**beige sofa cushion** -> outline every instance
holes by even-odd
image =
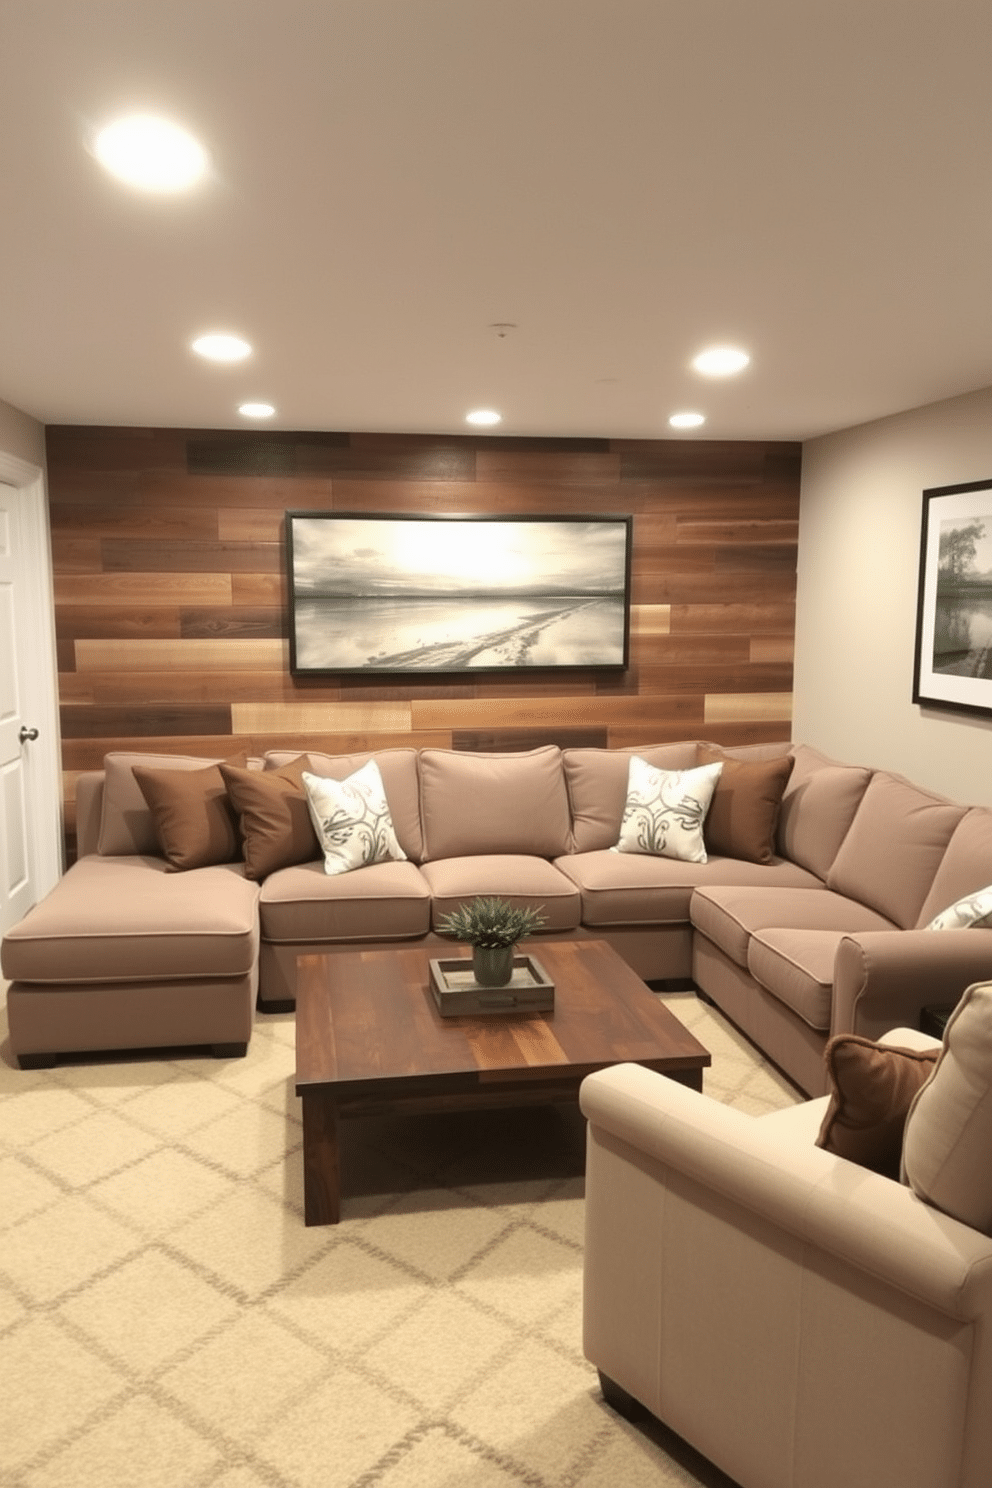
[[[409,859],[416,863],[423,858],[423,840],[421,828],[418,776],[418,752],[414,749],[395,749],[342,755],[330,755],[309,750],[303,757],[299,751],[268,751],[265,756],[265,770],[283,767],[295,760],[304,759],[304,767],[314,774],[341,780],[356,772],[371,760],[375,761],[381,775],[393,825],[399,845]]]
[[[101,821],[97,850],[102,855],[158,854],[162,851],[154,817],[134,775],[135,764],[150,769],[201,771],[208,766],[220,764],[220,759],[198,758],[179,755],[110,752],[104,758],[104,785]],[[243,766],[247,761],[242,757],[240,762]]]
[[[779,860],[765,866],[720,857],[701,864],[644,855],[618,854],[608,850],[569,855],[555,860],[555,866],[573,882],[582,894],[582,923],[592,927],[650,924],[688,924],[694,891],[703,886],[731,883],[756,889],[777,888],[820,889],[820,881],[797,866]]]
[[[228,797],[227,786],[218,764],[195,770],[152,768],[135,762],[133,775],[152,813],[161,850],[172,870],[183,871],[228,862],[241,857],[241,847],[236,815]],[[241,767],[247,766],[247,757],[241,754],[229,762]]]
[[[579,853],[610,848],[617,842],[627,797],[630,755],[635,754],[657,769],[680,770],[694,767],[697,762],[697,743],[689,741],[616,750],[583,748],[566,748],[562,757],[571,811],[573,836],[572,851]]]
[[[938,1050],[923,1051],[881,1044],[848,1032],[831,1038],[824,1052],[831,1093],[815,1145],[895,1180],[899,1175],[904,1129],[909,1108],[920,1087],[932,1074],[938,1055]]]
[[[895,929],[892,923],[871,909],[819,886],[798,889],[749,884],[722,884],[702,885],[691,901],[690,915],[694,928],[739,966],[746,967],[751,936],[772,929],[834,931],[838,934]]]
[[[486,754],[425,748],[420,757],[421,803],[425,861],[476,855],[529,854],[548,859],[569,851],[571,828],[561,751],[553,745],[522,753]]]
[[[236,977],[250,974],[258,954],[258,886],[245,880],[240,864],[211,866],[176,874],[159,858],[90,855],[73,864],[52,891],[5,936],[3,944],[3,973],[12,980],[47,983],[116,983]]]
[[[837,763],[806,745],[796,745],[793,751],[793,769],[782,800],[777,829],[778,851],[780,855],[825,879],[853,820],[871,777],[871,769]]]
[[[267,942],[300,945],[358,941],[376,942],[425,936],[430,926],[430,892],[419,869],[408,861],[388,861],[364,867],[345,874],[326,876],[322,860],[277,870],[267,877],[260,891],[261,937]]]
[[[440,917],[453,911],[468,900],[480,896],[497,896],[513,903],[541,909],[544,920],[541,933],[569,931],[577,927],[581,919],[581,898],[573,884],[551,864],[541,857],[511,855],[476,855],[432,861],[423,865],[421,870],[433,897],[432,922],[436,929]]]
[[[927,925],[938,915],[960,900],[992,885],[992,809],[977,806],[966,811],[954,831],[920,912],[917,924],[921,928]]]
[[[922,1199],[985,1234],[992,1234],[992,991],[992,982],[969,986],[948,1022],[940,1055],[931,1080],[917,1094],[906,1121],[903,1150],[903,1170],[906,1181]]]
[[[844,932],[834,930],[784,929],[774,928],[755,933],[748,942],[747,969],[752,977],[807,1024],[821,1033],[831,1028],[834,970],[837,949]]]
[[[828,888],[872,907],[904,929],[915,926],[950,840],[968,809],[930,793],[887,771],[873,775],[848,833],[827,876]]]

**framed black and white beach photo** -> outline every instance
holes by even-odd
[[[927,706],[992,716],[992,480],[924,490],[916,634],[913,701]]]
[[[628,663],[632,517],[419,517],[290,511],[285,515],[290,597],[290,664],[295,675],[349,672],[434,673],[527,669],[623,669]]]

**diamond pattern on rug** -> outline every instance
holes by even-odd
[[[188,1053],[71,1061],[48,1071],[19,1071],[4,1044],[0,1059],[0,1337],[5,1370],[0,1412],[5,1488],[300,1488],[731,1488],[726,1479],[658,1424],[633,1429],[605,1407],[581,1346],[584,1124],[575,1109],[560,1108],[347,1121],[342,1130],[343,1220],[336,1228],[303,1225],[301,1114],[294,1090],[294,1019],[260,1014],[246,1059],[218,1061]],[[755,1113],[793,1104],[797,1095],[718,1014],[686,993],[664,998],[715,1056],[704,1085],[717,1098]]]

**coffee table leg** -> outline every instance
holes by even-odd
[[[338,1140],[338,1118],[335,1104],[320,1091],[302,1094],[303,1134],[304,1196],[305,1224],[309,1226],[338,1223],[340,1218],[340,1174]]]

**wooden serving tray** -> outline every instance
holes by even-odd
[[[532,956],[524,954],[514,957],[511,981],[502,987],[483,987],[476,982],[470,957],[430,959],[431,990],[441,1016],[485,1015],[530,1012],[547,1012],[553,1010],[555,988],[538,960]]]

